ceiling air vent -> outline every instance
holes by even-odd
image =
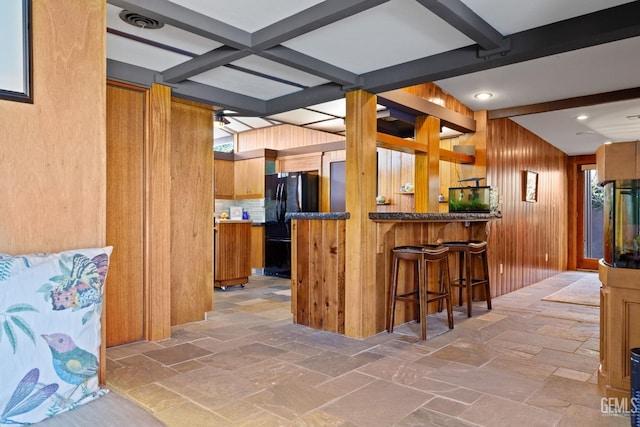
[[[119,14],[120,19],[129,24],[134,26],[138,28],[147,29],[158,29],[163,27],[164,23],[154,19],[141,15],[137,13],[126,10],[122,10]]]

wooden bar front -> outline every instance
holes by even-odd
[[[331,214],[310,214],[300,213],[291,215],[292,225],[292,312],[294,322],[318,329],[345,334],[345,318],[349,310],[357,310],[345,297],[345,272],[349,265],[349,260],[345,259],[346,247],[350,244],[345,239],[346,218],[335,219]],[[386,318],[391,270],[391,251],[396,246],[422,244],[456,240],[488,240],[488,223],[498,217],[487,214],[371,213],[369,217],[376,227],[375,261],[375,306],[373,311],[376,315],[363,319],[364,323],[371,324],[376,333],[386,330]],[[397,304],[396,323],[400,324],[413,319],[413,307]],[[413,271],[403,269],[401,273],[406,283],[412,283]],[[454,272],[457,267],[457,257],[451,257],[450,271]],[[429,287],[436,288],[435,273],[429,276]],[[435,304],[429,310],[435,310]]]

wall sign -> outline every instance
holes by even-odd
[[[0,15],[0,99],[32,103],[31,82],[31,0],[2,0],[0,4],[2,8]]]

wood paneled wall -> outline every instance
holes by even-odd
[[[551,276],[567,268],[567,239],[568,235],[567,218],[568,207],[567,203],[567,155],[509,119],[489,120],[487,128],[487,184],[498,190],[502,219],[490,222],[489,249],[489,259],[492,295],[497,296],[516,290]],[[522,198],[522,173],[525,169],[538,173],[538,201],[534,203],[524,202]],[[544,257],[548,253],[548,262]]]
[[[55,0],[38,0],[32,2],[33,104],[0,100],[0,165],[0,200],[0,252],[16,254],[35,252],[54,252],[67,249],[104,246],[106,241],[106,66],[105,42],[106,8],[105,1],[94,0],[63,2]],[[100,364],[100,382],[105,383],[106,362]],[[104,344],[101,350],[101,361],[105,360]]]
[[[298,147],[314,145],[345,140],[343,136],[291,125],[283,124],[284,125],[275,126],[244,132],[237,136],[236,146],[236,152],[240,152],[263,148],[281,150]]]
[[[414,183],[414,176],[415,166],[414,155],[397,151],[379,148],[377,150],[378,175],[377,182],[377,194],[385,196],[389,203],[388,205],[377,205],[377,211],[384,212],[414,212],[414,195],[401,192],[401,187],[407,183]]]
[[[204,319],[205,313],[213,308],[213,112],[212,107],[179,99],[173,97],[171,111],[171,261],[171,324],[175,325]]]
[[[11,253],[54,251],[84,247],[105,245],[106,179],[106,77],[105,32],[96,30],[105,28],[105,3],[97,0],[61,2],[54,0],[40,0],[32,2],[33,104],[0,100],[0,164],[1,198],[0,251]]]

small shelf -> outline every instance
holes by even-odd
[[[392,204],[388,201],[382,203],[376,202],[377,205],[387,205]]]
[[[407,195],[412,195],[415,193],[413,192],[397,192],[394,194]]]

